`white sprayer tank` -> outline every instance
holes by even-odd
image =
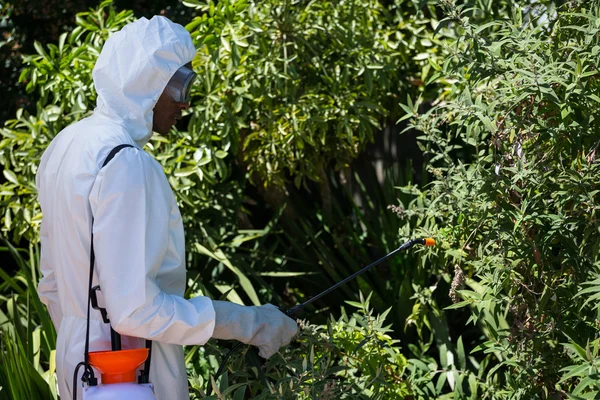
[[[112,384],[85,387],[83,394],[83,399],[86,400],[156,400],[153,390],[152,384],[122,383],[118,383]]]

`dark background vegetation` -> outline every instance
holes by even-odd
[[[90,0],[21,0],[9,1],[1,0],[0,5],[0,94],[0,124],[4,124],[5,120],[13,116],[17,109],[23,107],[29,110],[35,106],[35,94],[25,92],[25,84],[17,82],[22,68],[21,58],[23,54],[31,54],[35,52],[33,45],[36,40],[44,45],[57,42],[60,34],[72,30],[75,26],[75,17],[77,13],[97,7],[98,2]],[[150,18],[154,15],[163,15],[176,22],[185,23],[189,22],[195,14],[195,10],[185,6],[177,0],[156,0],[146,1],[124,0],[115,0],[114,4],[117,9],[133,10],[136,17],[142,17]]]

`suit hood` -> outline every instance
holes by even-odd
[[[156,16],[151,19],[142,18],[127,25],[119,31],[111,35],[105,43],[93,70],[93,81],[98,94],[95,114],[108,118],[124,127],[138,145],[144,146],[152,136],[153,109],[168,82],[176,70],[193,59],[196,51],[189,33],[180,25],[175,23],[164,17]]]

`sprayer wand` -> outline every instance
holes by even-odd
[[[321,298],[342,285],[353,279],[377,265],[388,259],[399,252],[410,248],[416,244],[420,244],[424,246],[435,246],[435,240],[431,238],[419,238],[417,239],[412,239],[404,243],[399,247],[378,260],[365,267],[317,295],[302,303],[288,310],[280,308],[281,311],[291,318],[295,318],[304,308],[306,306]],[[226,354],[215,375],[214,379],[215,383],[222,373],[228,359],[243,343],[239,342]],[[212,387],[210,382],[208,382],[207,395],[212,394]]]
[[[423,238],[421,239],[413,239],[406,242],[399,247],[378,260],[367,266],[341,281],[303,303],[296,306],[284,312],[289,316],[292,317],[300,313],[306,305],[310,304],[333,291],[342,285],[362,274],[377,265],[390,258],[398,252],[409,248],[416,244],[421,244],[425,246],[433,246],[435,243],[434,239],[428,238]]]

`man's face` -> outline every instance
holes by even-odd
[[[177,120],[181,118],[182,114],[182,110],[189,108],[189,103],[180,103],[176,102],[167,94],[163,91],[153,110],[153,125],[152,130],[162,135],[167,135],[172,126],[176,124]]]

